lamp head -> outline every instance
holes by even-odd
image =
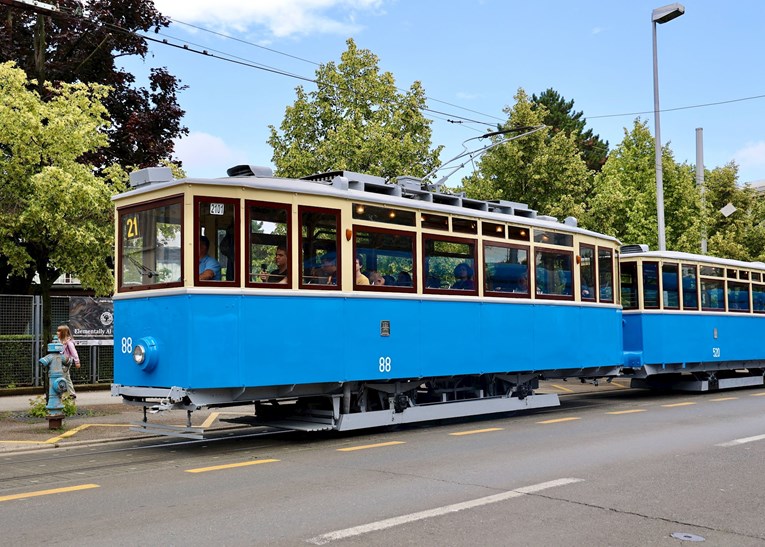
[[[684,14],[685,8],[682,4],[675,3],[657,8],[652,11],[652,22],[662,24],[672,20]]]

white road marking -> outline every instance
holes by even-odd
[[[721,447],[728,447],[735,446],[752,442],[763,440],[765,440],[765,435],[758,435],[755,436],[737,439],[728,442],[722,443],[717,444],[716,446]]]
[[[562,478],[555,480],[541,483],[473,500],[391,518],[359,526],[336,531],[321,535],[307,540],[310,544],[323,545],[338,540],[356,536],[397,526],[417,521],[503,501],[555,487],[581,482],[584,479],[572,478]]]

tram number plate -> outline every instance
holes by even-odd
[[[721,352],[719,347],[713,347],[712,350],[712,354],[713,358],[720,358],[721,354]]]
[[[210,203],[210,214],[213,215],[217,215],[219,216],[224,215],[224,204],[222,203]]]

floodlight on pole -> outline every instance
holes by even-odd
[[[654,96],[655,142],[655,159],[656,181],[657,206],[659,251],[666,251],[666,243],[664,213],[663,178],[662,158],[660,128],[659,107],[657,40],[657,24],[662,24],[672,20],[684,14],[686,8],[678,2],[654,9],[652,13],[653,43],[653,74]]]

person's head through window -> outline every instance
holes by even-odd
[[[370,280],[362,272],[362,258],[360,254],[355,257],[355,283],[359,285],[370,285]]]
[[[269,273],[265,272],[265,264],[262,265],[263,271],[260,275],[260,279],[265,282],[286,284],[288,281],[288,256],[286,246],[280,244],[276,249],[274,257],[276,268]]]
[[[473,273],[472,268],[466,263],[461,263],[455,267],[454,272],[455,282],[451,288],[456,289],[470,290],[474,289],[473,279],[472,281]]]
[[[199,267],[198,272],[200,280],[221,280],[221,267],[218,261],[214,258],[208,255],[210,242],[206,235],[201,235],[199,239]]]
[[[385,285],[385,279],[383,275],[376,271],[370,272],[369,280],[371,285],[375,285],[380,286]]]
[[[323,254],[320,260],[321,264],[321,274],[327,278],[327,283],[332,284],[336,284],[337,280],[336,273],[337,269],[336,264],[336,256],[334,252],[328,252]]]

